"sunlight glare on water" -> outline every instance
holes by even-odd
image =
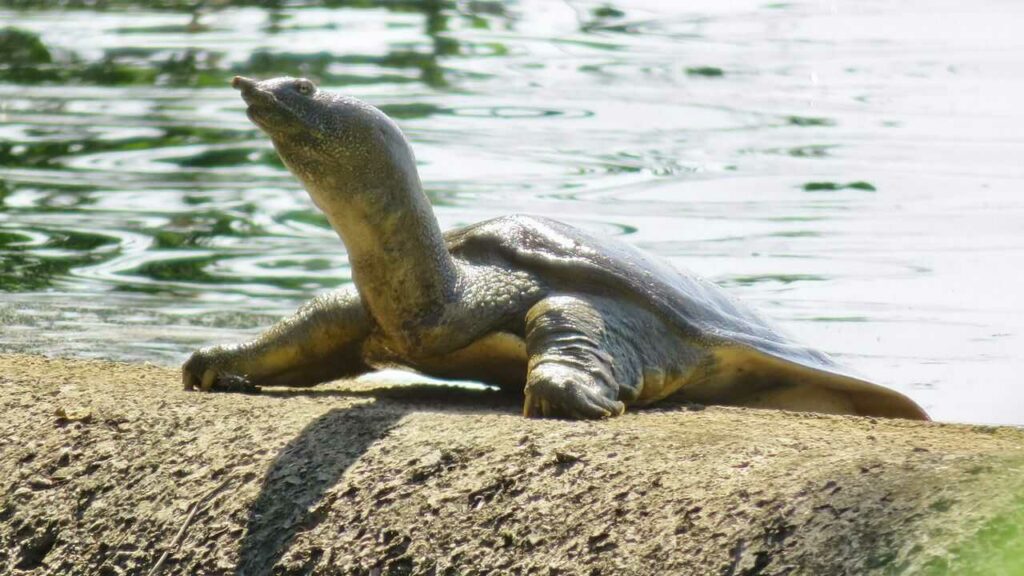
[[[853,369],[912,396],[939,420],[1023,424],[1024,295],[1024,112],[1024,5],[1012,2],[669,2],[642,0],[611,2],[394,2],[373,9],[351,2],[213,3],[194,14],[191,2],[114,1],[100,12],[42,0],[26,10],[0,0],[0,261],[0,349],[179,364],[196,346],[247,339],[312,296],[350,281],[344,248],[255,127],[228,82],[233,74],[306,76],[376,105],[395,117],[414,144],[426,188],[445,228],[519,211],[546,215],[633,243],[713,280]]]

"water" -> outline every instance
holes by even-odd
[[[359,2],[207,2],[195,13],[190,2],[171,0],[91,4],[0,0],[0,39],[0,349],[178,364],[197,345],[244,340],[315,294],[350,281],[344,248],[244,115],[242,102],[226,83],[232,75],[304,75],[378,105],[397,118],[415,146],[424,181],[443,226],[450,227],[513,212],[540,213],[631,242],[715,280],[795,333],[871,377],[911,395],[940,420],[1024,424],[1024,315],[1024,112],[1024,5],[1007,0],[971,3],[928,1],[791,2],[529,1],[397,2],[374,8]]]

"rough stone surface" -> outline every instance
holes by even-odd
[[[159,574],[459,574],[629,575],[930,574],[1024,574],[1024,432],[1014,429],[673,405],[596,423],[522,419],[516,400],[493,393],[438,387],[343,382],[308,390],[267,390],[257,395],[186,393],[176,370],[159,367],[0,354],[0,574],[149,574],[165,554]]]

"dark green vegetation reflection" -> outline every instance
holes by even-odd
[[[458,43],[445,35],[452,3],[441,1],[407,2],[355,2],[333,1],[303,3],[274,1],[186,2],[91,2],[33,0],[24,2],[0,2],[0,6],[27,9],[97,10],[106,13],[142,9],[185,12],[190,20],[179,25],[139,26],[126,25],[113,31],[124,38],[125,44],[107,48],[91,57],[70,49],[50,48],[33,32],[14,27],[0,30],[0,80],[21,83],[61,83],[102,85],[220,86],[234,74],[307,76],[326,83],[341,84],[420,81],[431,86],[445,86],[445,78],[438,59],[459,53]],[[203,23],[204,19],[215,20],[217,15],[207,12],[257,6],[267,12],[260,32],[270,34],[283,31],[282,23],[289,18],[288,11],[308,7],[343,9],[367,9],[379,6],[395,12],[423,14],[424,31],[430,38],[430,50],[423,50],[421,45],[394,46],[384,54],[336,54],[328,51],[295,53],[286,51],[254,50],[245,62],[227,64],[221,50],[192,47],[169,50],[163,47],[130,46],[133,36],[141,41],[154,35],[183,34],[199,36],[215,28]],[[366,65],[380,68],[367,75],[340,72],[344,65]],[[402,73],[389,74],[387,69],[419,71],[416,78]],[[474,24],[486,26],[486,20],[472,16]]]

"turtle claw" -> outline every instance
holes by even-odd
[[[252,393],[259,392],[260,388],[247,377],[243,375],[235,373],[227,368],[229,364],[230,350],[220,347],[202,348],[191,355],[182,367],[182,376],[183,388],[187,391],[198,390],[204,392],[235,392]]]
[[[204,373],[201,379],[201,391],[207,392],[211,390],[214,386],[217,380],[217,373],[212,369],[207,369]]]
[[[555,413],[551,403],[538,394],[527,391],[524,403],[523,416],[530,418],[544,418],[553,417]]]
[[[184,369],[182,371],[182,383],[184,391],[190,391],[194,390],[196,382],[195,377],[191,373]]]

